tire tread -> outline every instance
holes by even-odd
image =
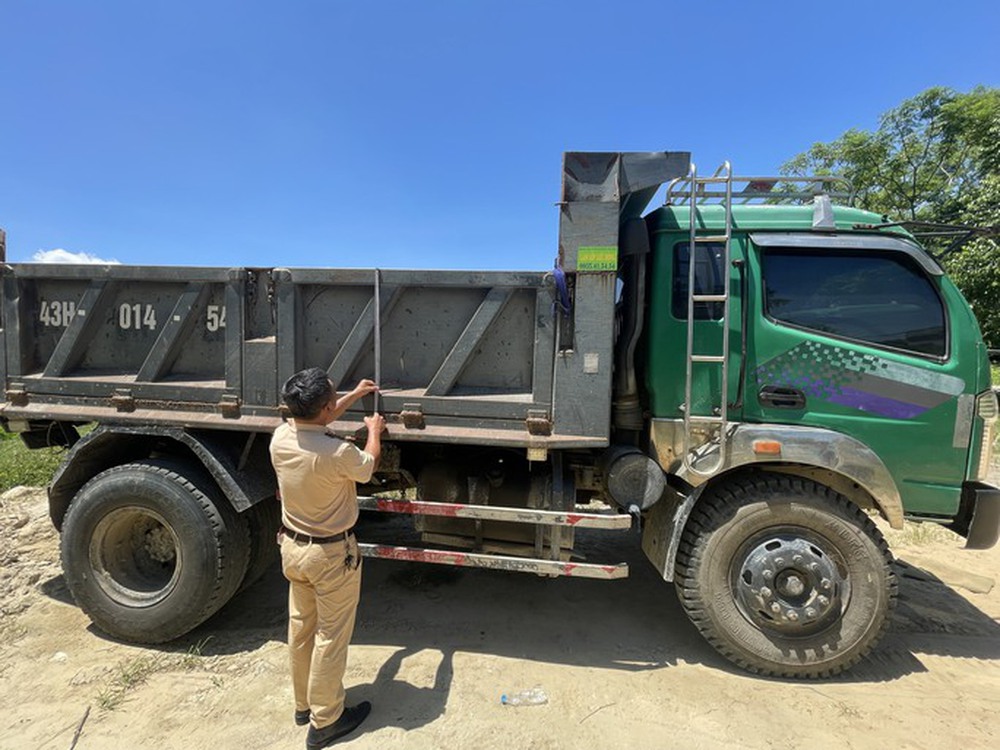
[[[807,479],[763,472],[753,472],[735,477],[708,492],[693,509],[679,546],[675,566],[676,589],[681,603],[691,621],[706,640],[723,656],[741,668],[763,676],[785,678],[827,678],[843,672],[867,656],[888,630],[898,594],[898,582],[892,570],[892,556],[884,537],[869,517],[858,507],[833,489]],[[694,584],[695,572],[704,562],[708,536],[717,529],[742,506],[753,500],[760,500],[779,493],[817,496],[846,520],[857,525],[875,544],[880,554],[888,582],[887,611],[878,631],[868,641],[865,647],[843,658],[831,660],[828,664],[811,667],[806,664],[795,667],[776,667],[766,663],[752,661],[732,647],[718,631],[705,610],[703,592]]]
[[[82,487],[68,508],[63,529],[61,558],[68,584],[79,606],[101,629],[124,641],[138,643],[160,643],[175,639],[202,623],[218,611],[234,594],[243,578],[248,563],[249,543],[247,524],[223,496],[214,483],[200,468],[172,459],[148,459],[112,467],[94,476]],[[183,617],[154,624],[137,633],[102,612],[102,603],[91,592],[86,580],[90,573],[81,574],[73,567],[79,552],[72,547],[85,541],[73,538],[78,518],[89,510],[78,499],[98,485],[135,472],[165,480],[185,492],[193,501],[213,538],[217,563],[213,571],[203,570],[198,573],[204,577],[214,575],[208,594],[197,608],[184,612]]]

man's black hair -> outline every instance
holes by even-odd
[[[297,372],[286,381],[282,388],[281,398],[294,418],[310,420],[317,417],[326,404],[331,400],[334,394],[334,388],[326,371],[318,366]]]

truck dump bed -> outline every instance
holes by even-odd
[[[342,390],[364,377],[378,377],[392,440],[550,448],[600,447],[609,443],[620,221],[638,215],[662,182],[687,173],[687,153],[565,154],[557,272],[481,272],[17,264],[3,265],[1,376],[7,388],[0,416],[40,442],[51,425],[69,422],[140,423],[241,431],[271,431],[280,421],[279,386],[302,367],[323,366]],[[334,428],[352,432],[374,404],[361,403]]]
[[[510,443],[552,440],[551,414],[556,333],[559,323],[550,275],[539,273],[285,269],[239,269],[44,265],[9,265],[2,287],[8,419],[153,422],[238,430],[270,430],[279,423],[279,384],[305,366],[323,366],[342,389],[376,373],[375,322],[381,323],[379,362],[384,412],[401,416],[394,438]],[[576,442],[600,441],[601,435],[563,436]]]

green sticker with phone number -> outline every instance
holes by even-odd
[[[581,246],[578,251],[577,264],[577,270],[582,272],[591,271],[617,271],[618,246]]]

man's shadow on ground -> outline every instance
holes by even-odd
[[[429,649],[404,647],[395,651],[381,667],[371,683],[359,685],[348,689],[348,703],[353,704],[365,699],[373,703],[371,718],[366,722],[365,731],[373,731],[385,727],[398,727],[405,730],[411,730],[431,723],[443,714],[449,698],[453,675],[454,650],[441,651],[441,659],[436,671],[433,684],[428,687],[419,687],[399,678],[399,672],[404,659]]]

